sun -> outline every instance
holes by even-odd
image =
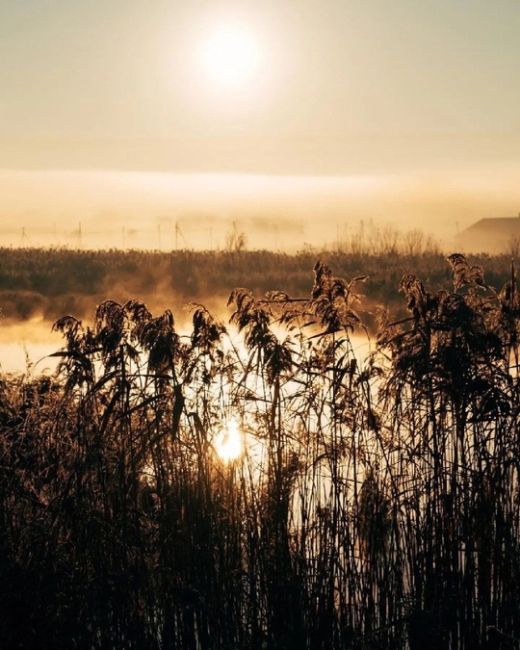
[[[237,421],[233,419],[228,422],[226,427],[215,437],[214,444],[215,451],[222,461],[227,463],[238,459],[243,454],[244,450],[242,435]]]
[[[222,26],[210,33],[201,48],[202,63],[207,75],[212,82],[222,87],[233,88],[238,88],[253,80],[259,70],[260,52],[257,36],[247,26],[230,24],[226,26]]]

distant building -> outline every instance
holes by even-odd
[[[482,219],[461,232],[457,236],[457,243],[462,250],[473,252],[508,253],[519,250],[520,246],[520,214],[516,217],[496,218],[488,218]]]

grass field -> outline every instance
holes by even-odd
[[[265,251],[215,252],[180,251],[168,253],[139,251],[89,251],[0,248],[0,303],[4,318],[15,321],[39,317],[52,322],[64,314],[73,314],[81,318],[89,317],[99,303],[108,296],[122,303],[137,296],[155,311],[174,306],[179,312],[183,304],[192,301],[202,301],[225,317],[224,303],[233,288],[243,286],[260,293],[275,289],[282,289],[295,296],[308,297],[312,283],[308,272],[318,258],[332,265],[338,274],[345,277],[369,276],[363,288],[365,296],[364,308],[371,311],[378,305],[385,305],[395,310],[403,309],[398,285],[403,274],[419,271],[425,282],[436,288],[450,288],[450,274],[444,255],[433,247],[424,249],[396,244],[393,239],[387,247],[380,243],[377,247],[358,250],[351,244],[345,252],[308,251],[293,255]],[[470,262],[486,266],[486,281],[494,287],[501,287],[510,276],[510,255],[492,256],[472,256]],[[373,320],[367,315],[368,324],[373,327]]]

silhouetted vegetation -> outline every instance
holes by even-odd
[[[520,304],[514,271],[500,293],[488,286],[481,269],[455,254],[449,258],[453,283],[449,290],[431,291],[411,273],[400,280],[408,315],[397,322],[387,311],[379,311],[378,350],[364,358],[355,357],[350,336],[360,325],[359,309],[365,276],[343,281],[321,262],[315,266],[315,284],[304,300],[279,291],[257,298],[250,289],[235,289],[231,295],[233,337],[200,305],[194,305],[191,334],[180,336],[170,310],[155,318],[143,303],[104,301],[98,308],[92,330],[68,315],[54,325],[65,337],[57,376],[4,378],[0,386],[0,647],[5,648],[323,648],[512,648],[520,634],[519,384],[517,375]],[[227,463],[216,454],[216,436],[234,420],[244,434],[245,454]],[[92,255],[93,264],[109,258]],[[256,260],[276,259],[260,253]],[[137,258],[112,256],[120,262]]]

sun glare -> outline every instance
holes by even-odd
[[[237,459],[242,455],[244,450],[243,437],[236,420],[230,420],[227,425],[216,437],[214,441],[214,447],[217,454],[223,462],[230,462]]]
[[[254,77],[258,69],[260,56],[256,35],[245,27],[238,25],[231,25],[226,27],[222,27],[212,33],[202,47],[202,58],[204,67],[211,80],[220,85],[230,87],[239,87]]]

